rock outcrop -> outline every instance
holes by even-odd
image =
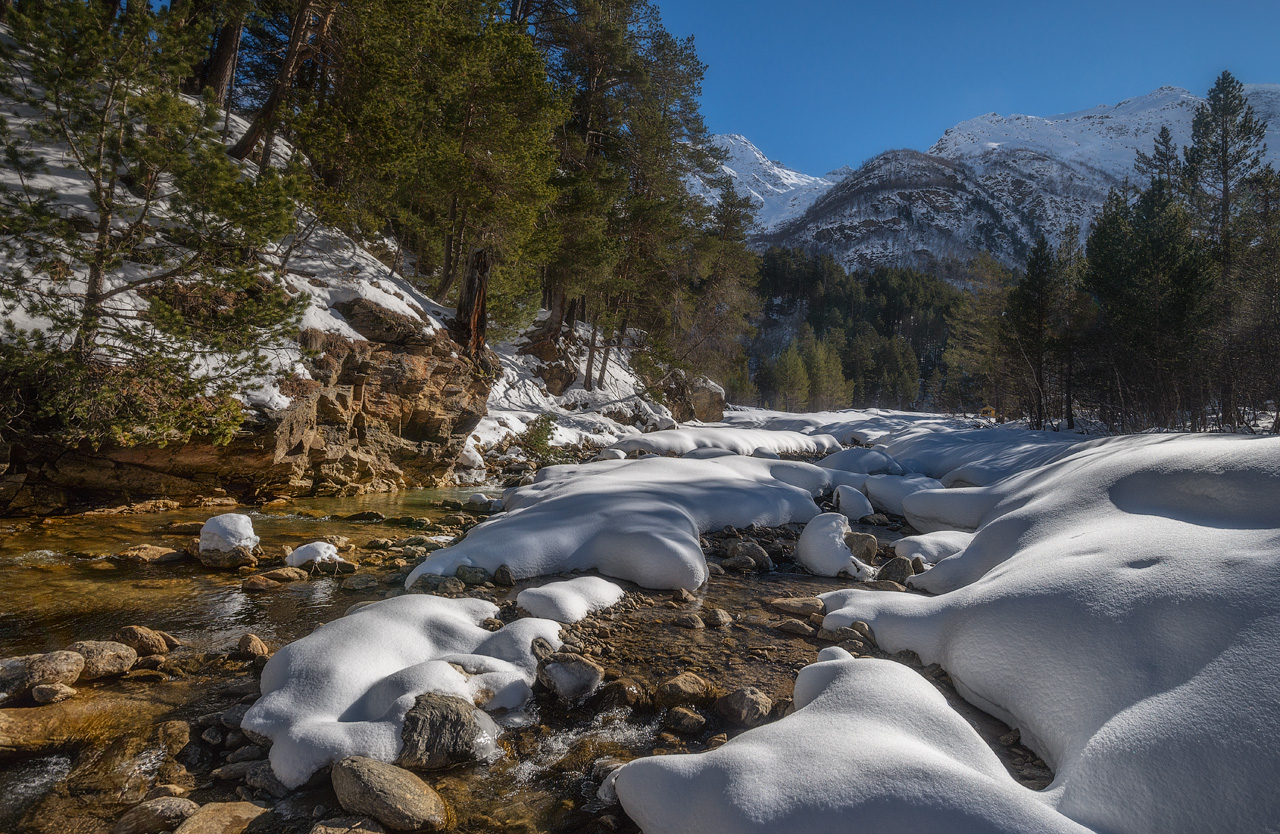
[[[469,433],[483,417],[497,359],[488,353],[475,362],[444,330],[430,331],[418,321],[360,298],[335,306],[347,323],[369,341],[354,341],[316,330],[304,330],[299,340],[306,351],[310,380],[286,379],[280,387],[292,404],[277,411],[253,411],[230,444],[219,446],[200,438],[181,444],[69,449],[40,439],[0,446],[0,514],[43,514],[164,497],[192,505],[234,499],[247,504],[294,496],[342,496],[445,483]]]

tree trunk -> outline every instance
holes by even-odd
[[[487,291],[491,268],[490,252],[487,248],[475,247],[469,255],[465,280],[461,288],[454,323],[454,338],[467,349],[472,358],[480,358],[485,346],[487,323]]]
[[[313,13],[316,6],[316,0],[301,0],[292,27],[287,52],[274,86],[265,104],[241,139],[228,151],[229,155],[240,160],[247,158],[257,144],[275,124],[277,113],[292,85],[302,58]]]
[[[587,361],[584,378],[584,389],[588,392],[592,392],[595,386],[593,372],[594,372],[598,330],[597,325],[599,313],[598,309],[591,322],[591,336],[589,344]]]
[[[240,47],[243,23],[243,15],[235,15],[224,24],[218,35],[217,44],[205,75],[203,88],[212,90],[214,103],[221,108],[226,108],[229,98],[231,85]]]
[[[449,230],[445,236],[443,248],[444,259],[441,278],[436,288],[435,297],[438,303],[442,303],[454,284],[457,270],[457,251],[460,244],[460,236],[456,232],[458,225],[458,200],[456,195],[451,198],[449,214]]]

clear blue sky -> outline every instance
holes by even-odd
[[[988,112],[1048,115],[1112,103],[1170,84],[1203,95],[1221,71],[1227,69],[1243,82],[1280,82],[1280,1],[1209,0],[1044,2],[857,0],[656,0],[668,29],[675,35],[694,35],[700,57],[708,66],[703,91],[703,112],[711,132],[744,134],[772,158],[805,173],[822,174],[843,164],[854,165],[888,148],[926,149],[948,126]]]

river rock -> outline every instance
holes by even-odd
[[[565,701],[574,701],[591,694],[603,681],[604,671],[600,666],[581,655],[565,652],[556,652],[538,664],[537,680]]]
[[[56,703],[69,699],[77,694],[77,690],[64,684],[55,683],[53,684],[42,684],[32,687],[30,695],[37,703],[42,705]]]
[[[731,625],[734,621],[732,615],[723,609],[715,608],[703,612],[701,616],[702,620],[707,628],[722,628]]]
[[[73,684],[80,676],[85,664],[85,657],[74,651],[58,651],[48,653],[0,659],[0,705],[16,700],[29,693],[34,686],[45,684]]]
[[[515,579],[509,567],[505,564],[499,566],[494,573],[493,577],[493,581],[496,585],[504,587],[512,587],[515,583]]]
[[[254,575],[245,578],[242,582],[241,589],[247,593],[259,593],[277,590],[283,586],[281,582],[268,578],[263,575]]]
[[[769,600],[768,604],[779,611],[799,617],[808,617],[814,614],[820,614],[824,612],[825,606],[821,599],[814,597],[808,598],[777,598]]]
[[[462,565],[458,567],[455,573],[456,578],[468,585],[481,585],[490,580],[490,574],[482,567]]]
[[[777,628],[781,631],[799,636],[806,637],[815,635],[817,631],[815,627],[799,620],[793,619],[788,619],[779,624]]]
[[[773,701],[761,691],[753,687],[744,687],[718,699],[715,704],[716,712],[735,725],[750,727],[758,726],[767,720],[773,707]]]
[[[139,656],[157,655],[167,653],[171,647],[160,632],[143,626],[131,625],[118,630],[113,636],[113,640],[133,648]]]
[[[240,657],[253,658],[253,659],[270,657],[271,651],[264,641],[256,635],[251,633],[246,633],[239,640],[237,646],[237,653]]]
[[[629,677],[623,677],[606,683],[600,690],[597,699],[597,706],[601,712],[616,709],[623,709],[632,710],[648,706],[650,699],[647,689],[640,681]]]
[[[309,834],[385,834],[386,830],[374,820],[363,817],[342,817],[323,821],[317,824],[310,830]]]
[[[728,554],[731,559],[742,556],[750,558],[756,568],[765,572],[773,570],[773,562],[763,547],[753,540],[746,539],[733,543],[728,550]]]
[[[251,789],[265,793],[277,799],[285,798],[291,791],[278,778],[269,762],[263,761],[248,761],[249,767],[244,778],[245,784]]]
[[[686,707],[675,707],[668,711],[663,718],[663,725],[668,728],[678,733],[685,734],[697,733],[706,725],[706,720],[703,716],[693,710]]]
[[[714,689],[708,682],[692,672],[684,672],[661,684],[657,689],[654,698],[655,704],[660,707],[693,706],[710,704],[714,696]]]
[[[890,581],[905,585],[906,580],[915,574],[911,560],[901,556],[895,556],[880,567],[876,575],[878,579]]]
[[[243,834],[253,822],[268,811],[266,807],[250,802],[207,803],[184,821],[173,834]]]
[[[331,774],[333,789],[343,809],[350,813],[370,816],[389,829],[402,832],[436,831],[451,827],[453,815],[443,799],[421,779],[403,768],[355,755],[342,760],[333,766]]]
[[[80,641],[68,647],[68,651],[74,651],[84,657],[84,665],[79,679],[87,681],[123,675],[133,667],[138,658],[138,654],[134,648],[122,642],[108,641]]]
[[[200,806],[192,800],[179,797],[168,796],[145,801],[126,812],[112,829],[111,834],[158,834],[165,831],[172,831],[199,810]]]
[[[865,563],[872,563],[879,549],[879,542],[875,535],[850,530],[845,532],[844,537],[845,542],[855,558]]]
[[[705,628],[704,621],[696,614],[686,612],[678,615],[672,620],[673,624],[679,627],[693,630],[697,630]]]
[[[284,583],[302,581],[308,580],[308,573],[304,570],[294,567],[281,567],[263,573],[261,576],[278,583]]]
[[[172,535],[193,536],[199,536],[205,522],[197,521],[190,522],[173,522],[167,525],[163,528],[164,532]]]
[[[234,570],[242,566],[255,567],[259,561],[248,547],[235,547],[231,551],[199,549],[197,559],[206,567],[218,570]]]
[[[477,740],[485,733],[494,734],[494,728],[491,720],[466,699],[455,696],[436,693],[425,693],[418,696],[413,706],[406,715],[401,735],[402,749],[395,763],[403,767],[427,770],[433,770],[476,761],[478,757]]]
[[[376,587],[378,583],[376,577],[369,574],[357,574],[349,577],[343,581],[341,586],[344,590],[355,591],[366,591]]]
[[[749,572],[756,569],[756,563],[748,555],[736,555],[724,559],[720,563],[720,567],[724,570],[742,572]]]
[[[182,560],[188,556],[185,552],[171,548],[157,545],[144,544],[128,548],[116,554],[116,558],[147,564],[167,563]]]

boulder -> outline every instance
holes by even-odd
[[[179,797],[168,796],[146,800],[127,811],[112,829],[110,834],[155,834],[176,829],[187,819],[199,810],[200,806],[192,800]]]
[[[205,567],[217,570],[234,570],[243,566],[256,567],[258,560],[248,547],[237,547],[226,551],[200,548],[196,557]]]
[[[876,575],[876,579],[895,582],[901,585],[905,585],[906,581],[915,574],[911,560],[901,556],[895,556],[880,567]]]
[[[236,654],[241,657],[254,659],[270,657],[271,651],[264,641],[256,635],[251,633],[247,633],[242,636],[238,642]]]
[[[715,704],[716,712],[733,724],[746,727],[755,727],[767,721],[773,707],[773,701],[761,691],[753,687],[744,687],[718,699]]]
[[[714,689],[708,682],[692,672],[684,672],[663,683],[657,688],[654,699],[655,704],[660,707],[697,706],[710,704],[714,697]]]
[[[116,554],[116,558],[147,564],[169,563],[187,558],[187,554],[183,551],[156,545],[144,544],[128,548]]]
[[[48,653],[0,659],[0,706],[27,695],[34,686],[45,684],[73,684],[80,676],[85,664],[85,657],[74,651],[58,651]]]
[[[343,809],[350,813],[372,817],[384,826],[395,831],[411,832],[444,830],[452,826],[453,816],[445,801],[429,786],[418,777],[402,768],[363,757],[356,756],[343,759],[333,766],[331,773],[333,789]]]
[[[84,665],[79,679],[87,681],[123,675],[132,669],[139,656],[134,648],[122,642],[108,641],[80,641],[69,645],[68,650],[84,656]]]
[[[871,564],[879,549],[878,539],[874,535],[851,530],[845,532],[844,537],[845,542],[855,558],[864,563]]]
[[[582,655],[565,652],[556,652],[539,663],[537,671],[537,680],[565,701],[574,701],[587,696],[596,690],[604,679],[604,669]]]
[[[248,802],[222,802],[206,804],[180,824],[173,834],[243,834],[253,822],[269,811],[266,807]]]
[[[464,698],[436,693],[425,693],[418,696],[413,706],[406,715],[401,735],[402,747],[395,763],[406,768],[432,770],[473,762],[486,755],[492,748],[497,729],[489,717]],[[487,736],[488,744],[477,741]]]
[[[669,710],[663,717],[663,725],[669,729],[682,734],[690,734],[700,732],[706,723],[706,719],[701,715],[693,710],[686,707],[676,707]]]
[[[171,647],[160,632],[143,626],[131,625],[120,629],[113,636],[113,640],[133,648],[139,656],[157,655],[167,653]]]

